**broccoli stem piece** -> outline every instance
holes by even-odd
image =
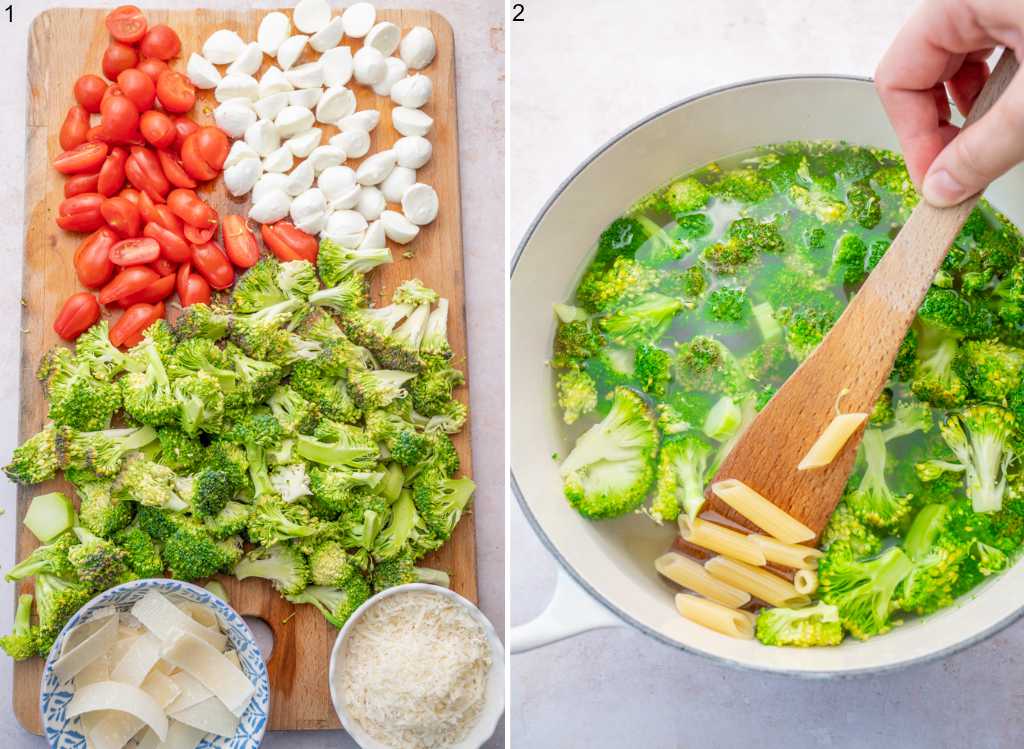
[[[38,654],[39,643],[36,631],[31,625],[31,617],[33,598],[32,594],[21,594],[19,598],[12,632],[6,636],[0,637],[0,647],[10,656],[16,660],[25,660]]]
[[[23,523],[36,537],[40,542],[48,543],[72,528],[77,522],[76,514],[73,505],[66,495],[60,492],[54,492],[36,496],[31,502],[24,518]]]

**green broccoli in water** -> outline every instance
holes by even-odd
[[[24,660],[40,654],[40,644],[37,630],[31,624],[33,594],[21,594],[18,599],[18,605],[16,610],[13,629],[11,633],[0,638],[0,646],[8,655],[16,660]]]
[[[745,289],[736,287],[720,287],[710,292],[704,302],[704,314],[710,321],[739,325],[748,320],[751,314],[751,306]]]
[[[310,604],[316,607],[330,624],[340,629],[351,615],[368,599],[371,593],[370,585],[362,575],[355,575],[347,581],[345,585],[339,588],[320,586],[309,586],[299,593],[284,596],[293,604]]]
[[[885,388],[880,394],[873,407],[869,417],[869,421],[870,425],[876,427],[883,426],[889,423],[893,420],[895,414],[893,404],[893,391],[889,388]]]
[[[801,185],[793,184],[788,191],[789,198],[800,211],[816,216],[825,223],[836,223],[841,221],[846,217],[847,205],[833,196],[816,184],[810,188]]]
[[[985,401],[1002,402],[1015,390],[1020,386],[1022,379],[1021,375],[1024,368],[1024,350],[995,341],[966,341],[960,346],[953,364],[953,369],[968,386],[975,399]]]
[[[286,544],[278,543],[271,545],[264,545],[249,552],[232,567],[231,574],[239,580],[243,580],[253,577],[269,580],[275,589],[287,597],[300,594],[309,584],[309,568],[305,558],[298,550]]]
[[[837,544],[829,548],[819,562],[819,591],[823,602],[836,606],[844,628],[860,640],[888,632],[893,625],[892,616],[898,605],[898,588],[913,568],[913,563],[899,547],[892,547],[878,557],[865,560],[857,560],[845,545]]]
[[[867,276],[868,272],[866,268],[868,247],[858,235],[852,233],[848,233],[840,237],[834,251],[831,277],[836,280],[840,280],[848,286],[854,286],[862,283]]]
[[[961,543],[945,532],[949,506],[943,504],[931,504],[923,506],[915,517],[902,543],[903,548],[913,565],[900,587],[898,605],[904,610],[921,615],[927,614],[952,603],[962,561],[969,550],[969,546]]]
[[[646,239],[645,233],[635,220],[630,217],[620,217],[612,222],[602,233],[599,238],[597,252],[593,265],[602,268],[607,267],[620,258],[631,260],[635,256],[636,252]]]
[[[708,392],[731,394],[741,392],[747,388],[749,382],[729,350],[717,339],[707,336],[696,336],[685,343],[677,345],[677,350],[673,365],[673,376],[678,384],[687,389]]]
[[[655,496],[647,514],[659,524],[676,520],[682,511],[691,519],[695,518],[704,502],[704,486],[711,448],[693,433],[667,439],[663,442],[658,462]]]
[[[894,361],[891,379],[901,382],[908,382],[912,377],[917,360],[918,344],[918,335],[915,329],[911,328],[907,333],[898,350]]]
[[[692,177],[688,177],[676,180],[667,186],[662,193],[662,198],[668,211],[674,214],[689,213],[701,210],[708,204],[711,195],[707,187],[698,180]]]
[[[588,270],[576,288],[576,303],[588,312],[595,313],[609,311],[657,287],[660,275],[659,271],[642,265],[632,258],[620,257],[614,260],[608,268],[594,263]]]
[[[742,218],[735,221],[729,226],[722,241],[707,247],[702,253],[701,258],[704,264],[719,274],[734,275],[749,267],[762,253],[771,254],[781,254],[785,249],[785,243],[776,225],[771,222],[760,223],[753,218]]]
[[[683,309],[684,305],[681,300],[658,293],[651,292],[635,298],[624,306],[617,309],[599,320],[599,325],[612,341],[623,344],[644,342],[654,340],[664,334],[677,314]]]
[[[838,315],[826,307],[809,304],[805,306],[781,307],[776,310],[776,319],[783,326],[785,343],[791,357],[801,363],[815,350],[838,319]]]
[[[881,550],[882,540],[873,528],[869,528],[845,502],[840,502],[829,518],[821,537],[821,547],[827,550],[833,547],[845,547],[844,551],[856,559],[861,559],[874,556]]]
[[[956,338],[935,328],[924,326],[919,339],[917,360],[914,366],[910,386],[911,391],[919,400],[941,408],[957,408],[967,400],[968,387],[953,368],[957,357],[958,343]]]
[[[649,218],[642,215],[635,215],[634,219],[646,236],[645,241],[637,251],[635,256],[638,261],[648,266],[659,267],[681,259],[688,249],[683,243],[669,235],[664,229]]]
[[[767,199],[772,193],[771,184],[766,181],[753,169],[744,168],[729,170],[721,173],[718,179],[709,186],[711,193],[717,197],[727,200],[749,203],[755,203]]]
[[[675,218],[676,226],[670,230],[671,235],[683,240],[696,239],[703,237],[711,233],[713,226],[712,220],[705,213],[691,213],[687,214],[676,214]]]
[[[955,291],[947,289],[938,289],[932,288],[927,292],[918,312],[918,317],[928,326],[945,335],[958,338],[964,336],[968,331],[970,326],[971,310],[970,305]]]
[[[865,472],[858,487],[846,495],[845,502],[857,517],[870,526],[880,530],[891,530],[898,527],[909,514],[911,510],[911,496],[898,496],[889,487],[886,480],[885,471],[887,460],[886,440],[882,431],[877,429],[869,429],[865,431],[862,443],[866,464]]]
[[[551,362],[553,367],[561,369],[580,367],[589,358],[595,356],[605,343],[602,334],[589,320],[560,323],[556,331]]]
[[[779,608],[767,608],[760,611],[757,618],[755,631],[757,639],[763,644],[773,646],[814,647],[839,645],[843,638],[843,632],[837,607],[819,601],[817,604],[799,609]]]
[[[567,499],[583,516],[594,519],[610,518],[625,514],[640,506],[653,480],[658,437],[654,419],[642,398],[628,388],[620,387],[615,390],[611,408],[605,418],[582,435],[560,468]]]
[[[564,422],[568,425],[575,423],[581,416],[591,412],[597,407],[598,397],[596,384],[589,374],[581,370],[570,370],[559,374],[556,384],[557,394],[557,404],[562,409]]]
[[[1011,411],[995,406],[987,405],[975,405],[965,409],[958,414],[951,414],[940,428],[942,438],[954,453],[965,470],[967,496],[971,499],[975,512],[992,512],[1001,509],[1007,481],[1007,469],[1016,459],[1018,450],[1015,437],[1016,421]]]
[[[670,354],[657,346],[647,343],[642,343],[635,348],[633,374],[635,379],[644,391],[654,396],[663,397],[666,392],[666,386],[671,377],[671,370],[672,358]]]
[[[851,185],[847,192],[847,202],[849,206],[849,214],[858,224],[867,229],[873,229],[880,223],[882,214],[880,197],[872,188],[867,180],[862,180]]]

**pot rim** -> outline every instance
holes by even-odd
[[[1012,613],[975,635],[935,652],[883,666],[837,670],[788,670],[743,663],[707,653],[664,635],[642,623],[611,602],[582,576],[563,556],[548,536],[530,508],[516,478],[514,469],[509,465],[510,487],[521,510],[540,541],[568,575],[606,609],[645,635],[673,648],[738,671],[754,673],[767,673],[809,680],[831,678],[850,678],[887,673],[936,661],[964,650],[998,633],[1024,616],[1024,602]],[[579,175],[606,151],[638,129],[667,113],[711,95],[770,83],[800,80],[834,80],[873,83],[873,79],[865,76],[841,74],[801,74],[753,78],[704,90],[669,104],[634,122],[613,136],[586,157],[553,191],[528,226],[511,260],[509,278],[513,279],[519,261],[537,228],[555,202]]]

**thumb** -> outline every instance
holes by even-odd
[[[925,201],[937,207],[952,206],[981,191],[991,182],[1024,160],[1024,78],[1018,74],[990,110],[976,122],[962,129],[934,160],[923,181],[922,191]]]

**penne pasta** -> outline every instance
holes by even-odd
[[[680,515],[678,519],[680,534],[684,541],[757,566],[764,566],[767,561],[761,549],[744,534],[727,528],[718,524],[699,519],[690,520],[686,515]]]
[[[797,608],[810,604],[809,596],[799,594],[792,583],[772,573],[733,559],[717,556],[707,561],[704,566],[711,575],[731,586],[743,590],[773,606],[791,608]]]
[[[768,562],[787,568],[811,570],[817,568],[818,560],[823,554],[820,550],[801,544],[791,544],[780,541],[775,538],[758,534],[750,534],[749,538],[762,550]]]
[[[794,544],[814,539],[815,535],[814,531],[793,517],[744,483],[736,479],[727,479],[712,484],[712,490],[720,499],[745,518],[772,536],[786,543]],[[727,555],[738,558],[732,554]]]
[[[729,608],[709,600],[686,594],[676,594],[675,601],[677,610],[684,618],[725,635],[740,639],[753,639],[754,633],[755,616],[749,612]]]
[[[657,572],[683,587],[730,608],[739,608],[750,601],[749,593],[737,589],[713,577],[704,569],[703,565],[676,552],[668,552],[654,561]]]
[[[795,590],[800,594],[808,596],[816,592],[818,585],[818,576],[816,571],[808,569],[799,569],[794,576],[793,585]]]
[[[849,439],[868,417],[868,413],[848,413],[837,415],[820,435],[797,466],[798,470],[806,470],[822,467],[830,464]]]

